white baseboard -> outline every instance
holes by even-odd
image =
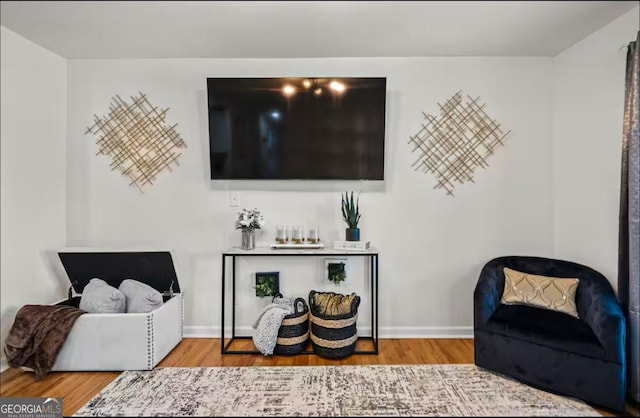
[[[188,326],[184,325],[183,328],[183,338],[220,338],[221,334],[220,331],[220,327],[214,326]],[[226,331],[227,336],[230,331]]]
[[[379,338],[399,338],[403,339],[416,338],[473,338],[473,326],[445,327],[440,327],[433,326],[429,327],[379,327]],[[182,335],[186,338],[219,338],[221,335],[219,326],[184,326]],[[254,332],[249,326],[243,327],[236,327],[236,335],[250,336]],[[358,330],[360,335],[371,335],[370,327],[359,327]],[[225,330],[225,336],[231,336],[230,328]]]
[[[428,327],[380,327],[379,332],[381,338],[398,338],[402,339],[417,338],[473,338],[473,326],[452,326],[448,327],[432,326]]]

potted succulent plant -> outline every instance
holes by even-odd
[[[354,199],[353,192],[352,190],[350,197],[348,192],[345,192],[344,196],[341,196],[341,208],[343,219],[349,227],[346,230],[346,241],[359,241],[360,237],[358,225],[361,215],[359,212],[359,194],[354,205]]]

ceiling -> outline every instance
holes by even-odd
[[[0,1],[0,24],[65,58],[267,58],[423,56],[554,56],[624,13],[639,5],[637,1],[313,1]]]

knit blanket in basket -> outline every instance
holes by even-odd
[[[294,313],[293,299],[276,297],[271,304],[267,305],[262,311],[257,319],[251,327],[256,330],[252,338],[255,346],[265,356],[273,354],[276,344],[279,329],[285,316]]]

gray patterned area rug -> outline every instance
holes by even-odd
[[[544,392],[478,368],[472,364],[459,365],[284,366],[187,368],[160,368],[150,371],[125,371],[73,416],[372,416],[600,416],[598,412],[582,402]]]

